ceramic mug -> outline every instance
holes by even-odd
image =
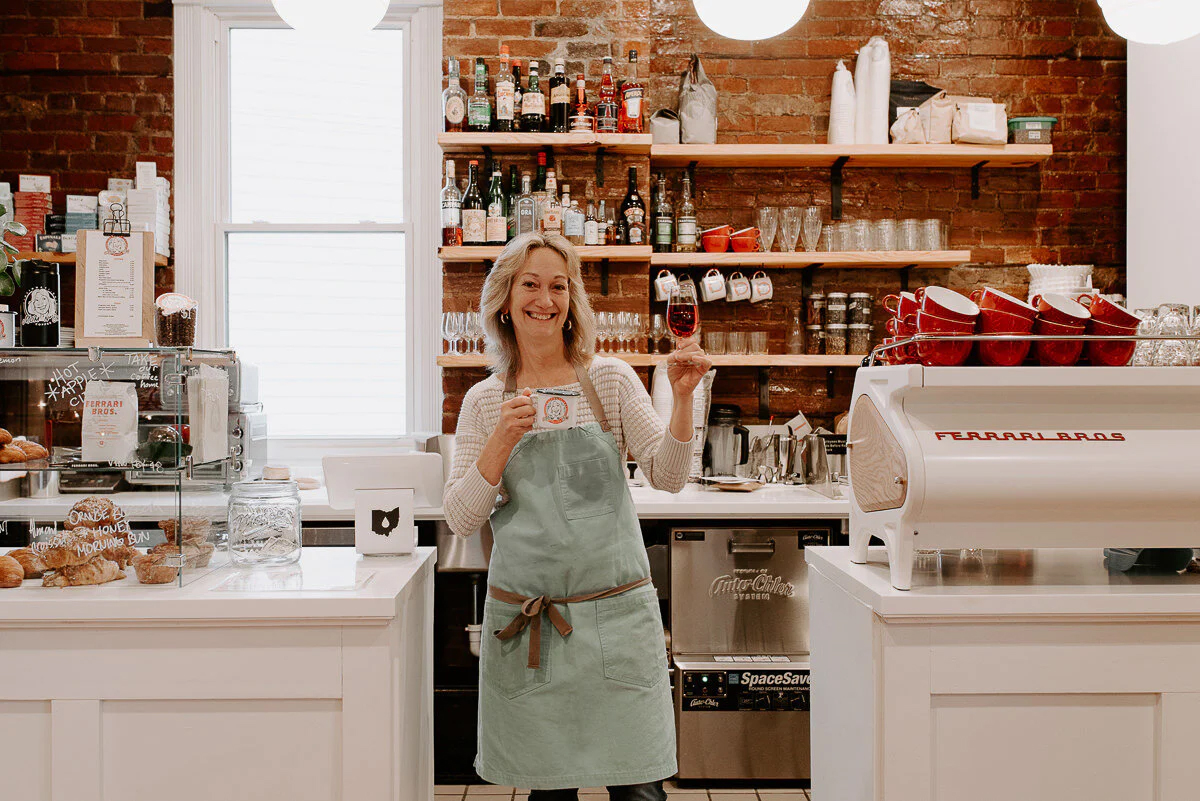
[[[894,365],[899,364],[912,364],[919,363],[911,345],[893,348],[882,353],[881,358],[885,363]],[[892,336],[883,339],[883,345],[891,345],[901,341],[907,337]]]
[[[953,290],[938,286],[927,286],[918,289],[914,296],[921,310],[936,317],[968,323],[973,326],[979,313],[979,307],[967,297]]]
[[[1028,339],[1018,341],[980,341],[979,346],[980,360],[987,366],[1014,366],[1022,364],[1030,351],[1032,343]],[[1034,318],[1013,314],[993,308],[982,308],[977,331],[981,334],[1030,334],[1034,324]]]
[[[1125,328],[1137,328],[1140,322],[1139,318],[1125,308],[1107,299],[1101,295],[1085,294],[1076,297],[1077,302],[1087,308],[1093,319],[1110,326]]]
[[[917,342],[917,352],[920,362],[926,366],[958,366],[964,363],[970,354],[973,342],[968,340],[962,342],[946,341]],[[921,310],[916,316],[916,331],[921,334],[953,335],[970,335],[974,333],[973,323],[939,317]]]
[[[1132,357],[1137,345],[1137,341],[1100,340],[1087,342],[1087,350],[1090,363],[1095,366],[1104,366],[1117,367],[1127,365]],[[1133,336],[1137,334],[1137,326],[1116,326],[1093,318],[1088,327],[1088,334],[1100,336]]]
[[[669,300],[672,293],[679,287],[679,282],[675,275],[668,270],[663,269],[655,279],[656,301],[665,302]]]
[[[889,295],[884,298],[882,302],[883,307],[896,318],[904,319],[916,314],[920,308],[914,293],[904,291],[897,294]]]
[[[734,252],[744,253],[761,251],[760,232],[758,228],[750,227],[732,233],[731,238],[732,248]]]
[[[751,283],[741,272],[733,272],[726,283],[726,287],[725,298],[727,302],[733,302],[746,300],[750,300],[752,296]]]
[[[1028,318],[1032,321],[1037,316],[1037,310],[1034,306],[1008,294],[990,287],[974,290],[970,295],[970,299],[978,305],[981,310],[992,309]]]
[[[752,293],[751,294],[751,302],[756,303],[771,299],[773,296],[773,285],[771,279],[762,270],[755,272],[750,280]]]
[[[888,319],[885,324],[886,331],[897,341],[911,338],[916,332],[915,313],[905,319],[893,318]],[[918,358],[915,345],[910,344],[897,349],[904,360],[892,363],[918,363]]]
[[[534,431],[541,431],[572,428],[576,426],[577,413],[581,392],[562,390],[538,389],[533,394],[536,415],[534,426]]]
[[[1052,340],[1036,342],[1034,350],[1040,364],[1044,366],[1070,366],[1075,365],[1082,353],[1084,343],[1082,339],[1073,340]],[[1039,317],[1034,326],[1034,334],[1062,336],[1084,334],[1085,326],[1067,326]]]
[[[700,286],[700,295],[703,301],[710,302],[726,297],[726,283],[718,269],[713,268],[701,279]]]
[[[1070,296],[1050,293],[1035,296],[1030,302],[1038,311],[1038,318],[1059,325],[1083,328],[1091,316],[1087,308],[1080,304]]]

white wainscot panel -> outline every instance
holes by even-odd
[[[0,797],[25,801],[51,801],[51,706],[49,702],[22,702],[0,701],[0,777],[4,777]]]

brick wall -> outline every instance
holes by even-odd
[[[951,270],[914,270],[911,284],[940,283],[965,291],[986,283],[1023,295],[1027,285],[1026,263],[1095,263],[1097,285],[1123,290],[1125,238],[1125,42],[1107,30],[1095,0],[814,0],[802,21],[784,36],[750,44],[713,35],[696,17],[690,0],[459,0],[445,9],[443,52],[465,62],[484,55],[493,69],[502,43],[508,45],[515,58],[566,59],[568,76],[585,71],[592,92],[603,56],[638,49],[651,110],[674,105],[680,75],[694,51],[721,92],[718,142],[825,142],[831,75],[838,58],[852,70],[854,53],[871,35],[883,35],[890,44],[893,78],[921,79],[957,94],[985,95],[1006,103],[1010,114],[1058,116],[1054,157],[1040,169],[984,171],[980,198],[971,199],[969,170],[846,170],[845,218],[938,216],[951,225],[950,247],[973,251],[973,264]],[[816,170],[701,170],[696,173],[700,225],[750,225],[759,205],[829,205],[828,173]],[[775,370],[771,372],[772,411],[787,417],[797,409],[825,422],[847,406],[852,370],[838,371],[834,397],[828,397],[825,370]],[[737,329],[768,328],[773,352],[783,352],[787,312],[799,297],[800,271],[774,270],[777,300],[759,306],[703,304],[703,318]],[[899,288],[900,274],[892,270],[818,271],[814,288],[873,292],[877,300]],[[598,309],[661,311],[649,298],[649,280],[643,269],[622,274],[609,297],[596,297],[596,281],[588,283]],[[447,310],[475,307],[484,271],[477,265],[446,265],[444,287]],[[739,403],[748,418],[757,414],[756,371],[723,369],[717,374],[716,400]],[[452,432],[463,392],[484,372],[447,370],[443,427]],[[567,159],[559,180],[570,182],[577,198],[592,169],[588,161]],[[610,158],[604,197],[620,199],[624,184],[622,165]],[[667,170],[673,195],[678,197],[678,170]],[[639,159],[645,191],[650,163]]]
[[[3,0],[0,4],[0,180],[16,184],[18,173],[49,174],[52,178],[54,211],[64,212],[66,194],[93,194],[107,188],[108,176],[133,177],[136,161],[156,161],[158,173],[172,180],[173,140],[172,3],[168,0]],[[174,283],[170,269],[155,273],[160,290]],[[68,295],[74,283],[64,280]]]

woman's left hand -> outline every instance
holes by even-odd
[[[667,360],[668,368],[668,378],[674,394],[678,397],[689,397],[712,365],[712,361],[700,347],[695,337],[677,341],[677,349],[670,354]]]

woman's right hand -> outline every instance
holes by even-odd
[[[510,449],[516,445],[525,434],[533,429],[535,418],[535,407],[532,398],[532,389],[526,388],[518,392],[516,396],[502,404],[500,408],[501,414],[493,435],[499,439],[500,443]]]

